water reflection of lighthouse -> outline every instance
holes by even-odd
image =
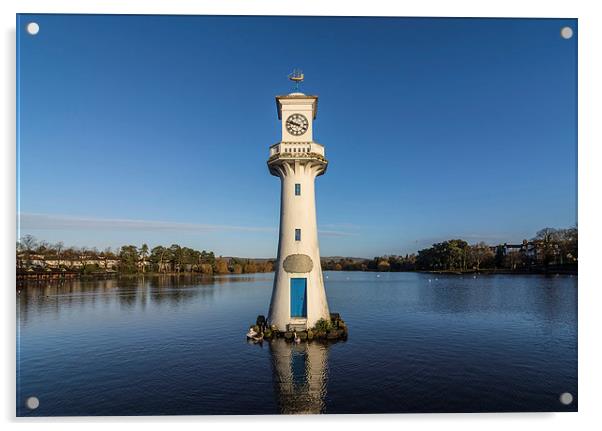
[[[328,346],[320,343],[307,343],[295,344],[288,343],[281,339],[270,342],[270,353],[272,360],[273,380],[281,412],[285,414],[314,414],[323,412],[327,385],[327,374]]]

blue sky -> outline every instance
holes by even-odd
[[[369,256],[412,252],[448,238],[460,237],[472,242],[512,242],[532,237],[542,227],[567,227],[576,225],[577,156],[577,21],[572,19],[462,19],[49,15],[19,15],[18,20],[18,171],[20,235],[29,233],[41,239],[102,248],[130,243],[155,245],[176,243],[225,255],[272,257],[276,252],[279,209],[279,180],[269,175],[266,165],[269,146],[278,141],[280,130],[273,96],[291,91],[286,76],[294,66],[302,68],[307,76],[302,91],[320,96],[313,138],[325,146],[330,163],[327,174],[316,179],[321,255]],[[41,26],[37,36],[27,35],[25,25],[34,20]],[[573,39],[562,39],[560,28],[573,27]]]

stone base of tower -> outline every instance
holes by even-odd
[[[303,326],[298,322],[294,322],[287,325],[287,327],[281,330],[274,325],[270,326],[265,320],[264,316],[257,316],[256,324],[250,326],[249,332],[257,334],[251,337],[247,335],[248,341],[255,342],[271,341],[275,339],[282,338],[286,341],[293,342],[309,342],[313,341],[328,342],[345,341],[348,337],[348,327],[338,313],[331,313],[329,319],[321,319],[312,327]]]

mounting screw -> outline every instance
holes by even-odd
[[[39,25],[35,22],[29,22],[26,27],[26,31],[31,35],[37,35],[40,29]]]
[[[27,397],[26,404],[27,408],[31,410],[34,410],[38,408],[39,406],[39,400],[37,397],[33,396],[28,398]]]

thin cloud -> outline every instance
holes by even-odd
[[[89,229],[128,230],[155,231],[180,231],[206,233],[204,232],[227,231],[274,232],[276,228],[268,227],[240,226],[228,225],[187,223],[159,221],[128,219],[115,219],[93,218],[31,213],[21,213],[20,217],[21,229],[52,229],[56,230]]]
[[[34,213],[20,213],[19,220],[21,230],[78,230],[82,229],[101,230],[119,230],[192,232],[200,233],[233,231],[244,232],[277,232],[277,228],[271,227],[245,226],[189,223],[128,219],[113,219],[81,217]],[[353,235],[347,232],[332,230],[318,231],[323,236],[339,237]]]
[[[345,230],[359,230],[360,226],[349,223],[328,223],[324,224],[319,225],[324,228],[338,230],[340,229]]]
[[[357,236],[356,235],[358,234],[355,233],[339,231],[327,230],[318,230],[318,233],[323,236],[334,237]]]

